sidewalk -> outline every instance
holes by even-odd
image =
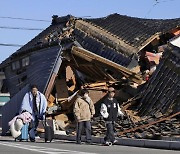
[[[159,140],[155,140],[139,139],[127,139],[119,138],[117,143],[115,144],[118,145],[130,146],[141,147],[152,148],[163,149],[176,150],[180,150],[180,141],[175,141]],[[56,135],[55,133],[55,139],[64,140],[75,141],[76,137],[74,136],[60,135]],[[101,137],[92,137],[92,142],[95,143],[100,143],[100,144],[104,142],[104,139]],[[82,141],[85,141],[85,137],[82,137]]]
[[[139,147],[152,148],[159,149],[176,150],[180,150],[180,140],[177,139],[176,141],[162,140],[155,140],[139,139],[134,139],[122,138],[118,138],[118,143],[117,141],[116,145],[130,146]],[[55,134],[54,137],[55,139],[62,140],[74,141],[76,140],[76,136],[61,135]],[[101,144],[104,143],[104,139],[101,137],[92,137],[92,141],[93,143],[97,143]],[[82,140],[84,142],[85,142],[85,138],[83,135]],[[42,137],[45,135],[41,134],[40,137]],[[0,134],[1,136],[1,132],[0,130]]]

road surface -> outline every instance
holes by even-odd
[[[76,154],[74,153],[81,154],[171,154],[179,154],[179,151],[166,150],[158,149],[141,148],[137,147],[132,147],[116,145],[109,147],[96,144],[94,145],[88,145],[84,144],[80,145],[75,144],[75,142],[65,141],[55,140],[51,143],[46,143],[41,139],[37,139],[37,142],[34,143],[30,142],[16,142],[10,137],[0,137],[0,154],[42,154]]]

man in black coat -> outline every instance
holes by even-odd
[[[114,97],[115,93],[115,89],[113,87],[109,87],[108,90],[108,95],[107,97],[101,105],[101,109],[100,112],[104,119],[106,123],[106,126],[107,130],[105,138],[104,137],[105,143],[106,145],[110,145],[115,143],[116,142],[114,132],[114,124],[117,119],[118,115],[123,116],[124,114],[122,112],[118,102],[117,101]]]

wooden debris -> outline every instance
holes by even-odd
[[[69,97],[68,92],[67,85],[65,79],[60,79],[56,80],[56,85],[55,83],[57,94],[57,100],[60,101],[65,100]]]
[[[52,107],[54,104],[55,98],[51,93],[48,99],[48,107]]]
[[[160,119],[147,124],[140,126],[130,129],[126,130],[122,132],[120,132],[120,135],[125,133],[132,132],[137,131],[135,130],[146,128],[158,123],[162,122],[163,121],[168,120],[180,114],[180,112],[178,112],[168,117],[162,118]]]

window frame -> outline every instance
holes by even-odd
[[[26,57],[21,60],[22,61],[21,65],[22,63],[22,67],[26,67],[29,66],[30,62],[30,59],[28,55],[27,57]]]

